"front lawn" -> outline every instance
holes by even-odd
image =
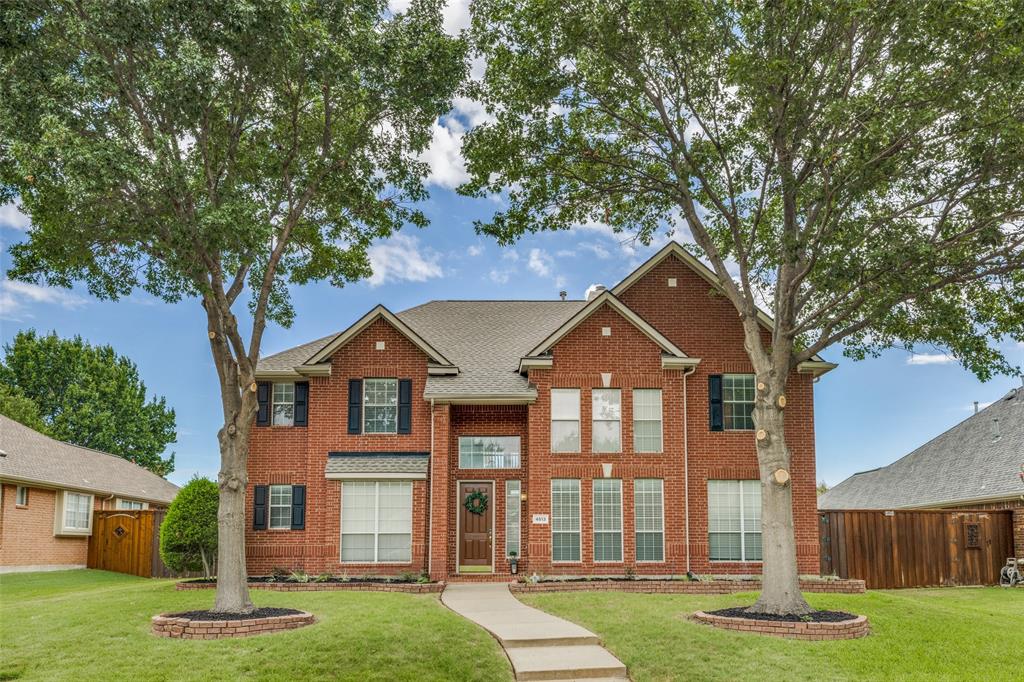
[[[436,595],[360,592],[251,592],[256,605],[300,608],[314,613],[320,621],[312,626],[284,633],[214,641],[194,641],[157,638],[150,633],[150,617],[158,613],[211,607],[213,591],[174,591],[173,581],[159,581],[106,572],[85,571],[0,575],[0,680],[296,680],[300,679],[387,680],[511,680],[510,665],[493,637],[442,606]]]
[[[611,592],[541,593],[520,597],[526,603],[575,622],[599,634],[607,648],[626,664],[633,680],[862,680],[1024,680],[1024,591],[995,588],[950,588],[871,592],[863,595],[807,594],[813,607],[868,615],[873,634],[857,641],[801,642],[719,630],[687,620],[692,612],[753,603],[757,594],[709,596],[628,594]]]

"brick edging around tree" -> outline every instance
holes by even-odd
[[[809,640],[829,640],[852,639],[863,637],[870,633],[867,616],[858,616],[851,620],[836,622],[798,622],[772,621],[714,615],[699,610],[692,616],[695,621],[722,629],[766,635],[790,639]]]
[[[241,637],[293,629],[309,625],[315,621],[314,615],[305,611],[294,614],[261,618],[246,618],[216,621],[200,621],[178,616],[174,614],[161,614],[152,618],[152,631],[156,636],[186,639],[213,639]]]
[[[358,591],[391,592],[421,594],[442,592],[444,588],[444,583],[361,583],[357,582],[339,583],[290,583],[286,582],[276,583],[248,582],[249,589],[286,592],[327,591]],[[209,582],[193,582],[183,581],[176,584],[176,590],[198,590],[215,589],[217,583]]]
[[[557,581],[534,583],[515,583],[510,585],[510,590],[515,593],[584,591],[615,591],[637,593],[693,594],[726,594],[760,590],[760,582],[754,581],[721,580],[699,581],[664,580],[604,581]],[[812,593],[834,593],[857,594],[865,592],[865,581],[856,579],[839,579],[835,580],[800,580],[801,591]]]

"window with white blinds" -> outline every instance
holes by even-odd
[[[761,530],[761,483],[757,480],[713,480],[708,482],[708,511],[710,560],[715,561],[760,561],[762,557]]]
[[[552,546],[552,562],[577,562],[581,560],[580,539],[580,481],[576,479],[552,479],[551,510]]]
[[[407,563],[411,561],[412,501],[412,483],[407,481],[344,481],[342,489],[341,561],[360,563]]]
[[[663,481],[659,479],[635,479],[634,484],[634,501],[636,548],[636,558],[638,562],[664,562],[664,514]]]
[[[662,389],[633,389],[633,411],[634,451],[640,453],[662,453]]]
[[[622,542],[622,512],[621,479],[593,479],[594,562],[621,562],[623,553]]]

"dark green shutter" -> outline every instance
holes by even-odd
[[[294,388],[294,426],[307,426],[308,418],[308,404],[309,382],[296,382]]]
[[[268,503],[269,487],[265,485],[258,485],[254,487],[254,503],[253,530],[266,530],[267,526],[267,507]]]
[[[409,379],[399,379],[398,402],[398,415],[397,434],[411,434],[412,387],[412,381]]]
[[[709,375],[709,419],[711,431],[723,431],[724,427],[722,394],[722,375]]]
[[[350,379],[349,384],[348,407],[348,434],[360,434],[362,423],[362,380],[358,379]]]
[[[305,514],[306,486],[302,485],[292,485],[291,530],[304,530],[305,524]]]
[[[257,426],[265,426],[270,424],[270,382],[257,382],[257,392],[258,410],[256,422]]]

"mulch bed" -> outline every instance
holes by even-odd
[[[246,614],[241,614],[229,612],[219,612],[208,610],[199,610],[168,614],[167,617],[184,618],[194,621],[225,621],[243,619],[258,619],[303,614],[300,610],[288,608],[262,607]]]
[[[247,583],[288,584],[299,584],[322,583],[333,584],[344,583],[367,584],[425,584],[416,579],[402,579],[394,577],[371,577],[345,578],[332,576],[331,578],[319,580],[313,578],[304,582],[291,580],[286,577],[262,576],[252,576],[247,579]],[[216,578],[199,578],[181,581],[187,584],[216,584]]]
[[[782,615],[758,613],[750,613],[746,607],[734,607],[706,612],[712,615],[761,621],[784,622],[805,622],[828,623],[843,622],[857,619],[856,615],[845,612],[824,610],[814,611],[805,615],[798,615],[790,614]]]

